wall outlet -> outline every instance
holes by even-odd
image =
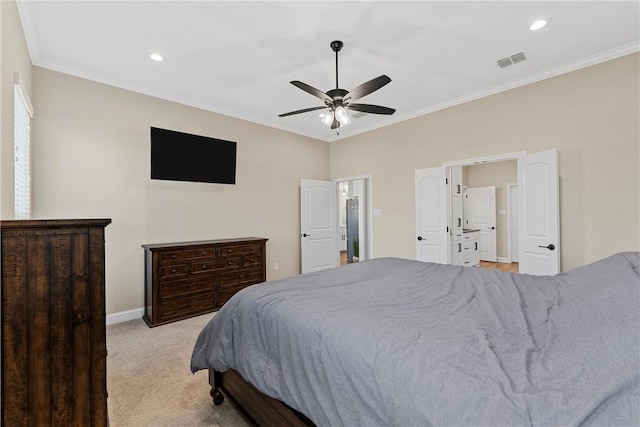
[[[280,263],[276,262],[274,264],[274,270],[277,271],[279,270],[279,264]]]

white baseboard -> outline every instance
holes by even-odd
[[[142,318],[144,314],[144,307],[139,308],[115,313],[106,315],[106,325],[110,325],[124,322],[128,321]]]
[[[497,260],[497,262],[502,263],[510,263],[512,262],[510,258],[506,257],[498,257]]]

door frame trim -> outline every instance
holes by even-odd
[[[513,251],[513,224],[514,218],[517,223],[518,219],[512,216],[514,215],[512,207],[513,203],[512,196],[511,192],[514,187],[518,190],[518,183],[516,182],[514,183],[506,183],[507,215],[507,241],[508,261],[509,263],[514,262]],[[515,203],[519,202],[515,199]]]
[[[483,163],[488,163],[511,160],[516,160],[520,157],[528,155],[527,151],[521,151],[519,152],[508,153],[497,155],[493,155],[456,161],[442,163],[441,166],[445,167],[458,166],[469,166],[478,164]]]
[[[367,260],[373,258],[373,207],[372,184],[372,173],[352,176],[336,178],[332,180],[337,183],[347,181],[351,181],[360,179],[364,179],[366,183],[365,187],[366,205],[366,222],[367,220],[366,229],[367,246],[366,250]],[[339,226],[336,232],[339,233]],[[339,214],[337,217],[339,223]],[[339,250],[338,255],[339,257]]]

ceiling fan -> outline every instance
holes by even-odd
[[[315,88],[300,81],[291,81],[290,83],[299,88],[321,99],[326,104],[323,106],[307,108],[278,115],[282,117],[328,108],[329,110],[319,115],[322,122],[334,129],[350,124],[351,120],[346,110],[347,109],[368,113],[387,115],[392,115],[396,109],[376,105],[352,103],[352,101],[363,97],[379,89],[392,81],[388,76],[382,75],[363,84],[350,91],[339,88],[338,81],[338,53],[343,46],[343,41],[336,40],[330,43],[331,48],[336,54],[336,88],[330,90],[325,93]]]

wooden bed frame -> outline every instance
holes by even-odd
[[[209,369],[209,382],[212,387],[210,393],[215,405],[221,405],[226,397],[232,405],[250,425],[262,427],[315,427],[314,423],[302,414],[278,400],[265,395],[248,382],[235,370],[220,372]]]

